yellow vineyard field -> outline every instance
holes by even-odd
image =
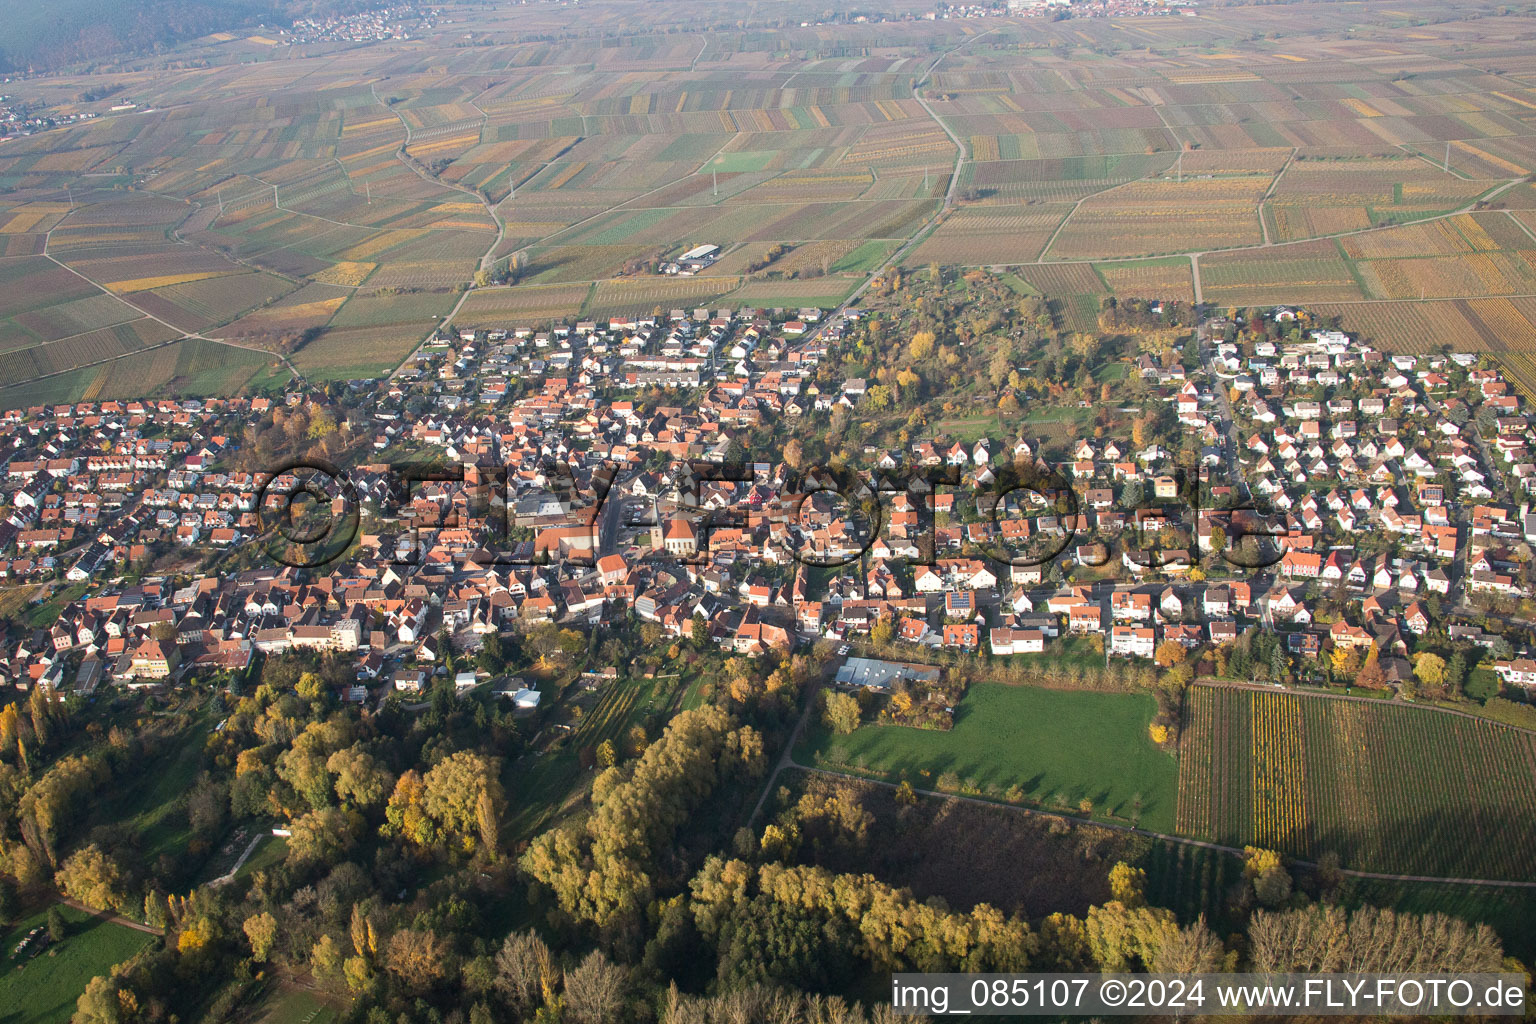
[[[103,287],[118,294],[142,291],[189,283],[227,276],[235,271],[208,271],[128,279],[104,283]]]
[[[351,287],[360,285],[376,267],[377,263],[348,261],[339,263],[311,275],[311,279],[319,283]]]

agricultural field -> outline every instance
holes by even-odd
[[[1235,846],[1257,845],[1311,860],[1331,850],[1350,868],[1392,873],[1520,880],[1536,880],[1536,854],[1523,839],[1536,827],[1536,796],[1524,782],[1536,768],[1536,734],[1486,721],[1402,704],[1198,685],[1189,691],[1180,757],[1177,826],[1179,833]]]
[[[1219,305],[1275,304],[1288,302],[1309,304],[1367,298],[1351,265],[1330,240],[1276,246],[1271,250],[1213,254],[1199,259],[1204,300]]]
[[[1304,150],[1283,170],[1267,203],[1282,240],[1352,231],[1371,225],[1392,223],[1465,207],[1489,189],[1486,181],[1466,178],[1432,166],[1428,161],[1399,153],[1362,155],[1332,150]]]
[[[646,686],[639,680],[626,680],[610,684],[594,708],[582,718],[572,735],[571,743],[578,749],[597,746],[606,741],[611,741],[617,745],[621,740],[621,732]]]
[[[1118,258],[1255,245],[1263,241],[1256,206],[1270,183],[1269,177],[1249,176],[1208,180],[1131,182],[1083,200],[1074,210],[1046,252],[1053,259]]]
[[[484,13],[493,30],[466,63],[452,28],[430,38],[294,53],[239,36],[202,38],[129,75],[138,111],[117,117],[105,101],[81,100],[90,76],[63,74],[16,84],[22,102],[98,117],[0,144],[0,385],[47,380],[50,395],[120,392],[81,370],[106,361],[143,380],[142,348],[194,334],[270,349],[318,331],[293,365],[320,378],[387,373],[478,270],[520,254],[527,266],[518,287],[471,295],[464,310],[479,321],[575,317],[696,301],[837,301],[909,241],[905,265],[1006,266],[1049,300],[1062,330],[1090,329],[1103,296],[1193,297],[1220,304],[1335,303],[1387,347],[1444,344],[1535,352],[1520,303],[1536,292],[1536,189],[1523,179],[1536,168],[1536,107],[1498,43],[1450,7],[1416,27],[1371,0],[1357,25],[1336,12],[1310,12],[1311,45],[1266,36],[1295,29],[1270,11],[1218,8],[1193,19],[995,20],[984,35],[962,22],[846,27],[856,51],[833,50],[828,29],[728,30],[728,44],[702,47],[641,17],[617,45],[593,48],[557,32],[535,42],[528,25],[556,26],[553,12]],[[707,284],[641,280],[633,266],[708,241],[726,253]],[[788,245],[769,279],[748,277],[750,264],[772,245]],[[1198,278],[1178,264],[1200,253]]]
[[[1515,368],[1518,379],[1525,354],[1536,354],[1536,303],[1528,296],[1509,298],[1434,300],[1411,302],[1362,302],[1334,305],[1319,303],[1311,307],[1317,314],[1339,317],[1344,327],[1385,350],[1418,353],[1437,351],[1443,347],[1458,351],[1488,352],[1504,359]]]
[[[431,331],[431,324],[424,323],[416,325],[392,325],[376,327],[327,328],[290,357],[293,364],[306,378],[315,381],[344,380],[385,376],[400,364],[423,340]]]
[[[559,317],[581,307],[591,290],[591,285],[581,283],[565,285],[522,285],[506,288],[476,290],[467,297],[458,318],[466,324],[488,323],[506,321],[531,322]]]
[[[727,296],[728,302],[769,307],[797,308],[802,306],[833,307],[850,293],[858,282],[855,278],[847,276],[828,276],[824,277],[792,280],[765,280],[749,281]]]
[[[1176,299],[1192,303],[1194,297],[1190,262],[1186,259],[1179,257],[1169,259],[1139,262],[1120,262],[1099,264],[1095,268],[1105,284],[1115,296],[1125,298],[1153,298]]]
[[[966,206],[957,210],[907,256],[906,265],[925,266],[931,263],[950,265],[1004,264],[1034,262],[1070,210],[1066,205],[1019,206],[1010,204]]]
[[[956,709],[954,729],[942,732],[878,724],[864,725],[849,736],[837,736],[817,723],[794,755],[799,763],[891,780],[906,778],[917,788],[933,789],[942,773],[955,772],[963,786],[995,797],[1016,784],[1031,803],[1077,813],[1080,800],[1090,800],[1095,818],[1138,822],[1152,831],[1173,831],[1177,774],[1174,758],[1153,746],[1147,732],[1156,706],[1149,695],[1049,690],[992,683],[974,684]]]
[[[709,303],[733,291],[738,285],[738,279],[702,276],[671,278],[653,276],[640,278],[598,282],[583,308],[585,315],[593,318],[625,313],[650,312],[657,308],[669,309],[675,306]]]

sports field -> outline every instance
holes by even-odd
[[[1147,733],[1156,705],[1150,695],[1067,691],[984,683],[973,685],[956,709],[954,728],[947,733],[886,725],[865,725],[848,736],[836,736],[816,723],[795,753],[798,763],[895,779],[905,777],[917,788],[934,789],[941,774],[955,772],[963,787],[991,796],[1018,785],[1028,802],[1077,813],[1080,800],[1092,800],[1094,817],[1138,821],[1145,829],[1173,831],[1177,772],[1175,759],[1152,744]]]

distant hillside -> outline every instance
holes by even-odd
[[[0,71],[46,70],[84,62],[151,51],[219,30],[264,22],[284,24],[298,14],[369,7],[365,0],[12,0],[0,25]]]

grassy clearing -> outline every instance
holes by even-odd
[[[4,1024],[65,1024],[74,1013],[76,1000],[93,976],[107,973],[113,965],[126,961],[155,940],[151,935],[91,916],[64,905],[61,910],[70,930],[66,938],[30,961],[13,957],[12,951],[30,929],[46,924],[46,910],[42,910],[22,920],[0,938],[0,1021]]]
[[[707,702],[707,696],[705,692],[706,682],[701,678],[692,682],[684,693],[681,705],[681,710],[696,710],[704,706]]]
[[[1150,695],[1062,691],[984,683],[973,686],[956,709],[955,726],[949,733],[867,724],[848,736],[836,737],[818,723],[811,728],[795,755],[798,762],[813,766],[821,756],[830,767],[845,766],[893,781],[906,776],[918,788],[934,788],[941,773],[956,772],[963,785],[994,796],[1017,784],[1031,803],[1077,811],[1080,800],[1092,800],[1094,818],[1138,820],[1143,827],[1163,832],[1173,831],[1177,778],[1176,759],[1152,745],[1147,731],[1156,707]]]
[[[280,990],[268,1000],[268,1008],[260,1020],[261,1024],[330,1024],[339,1017],[336,1009],[320,1001],[313,993],[298,989]]]
[[[752,172],[765,170],[778,155],[773,151],[740,151],[728,153],[720,153],[706,163],[703,170],[722,172]]]
[[[28,617],[28,623],[32,629],[48,628],[56,621],[64,608],[85,593],[89,586],[88,582],[81,582],[56,590],[50,597],[35,608]]]
[[[863,244],[838,260],[831,268],[834,273],[852,273],[867,274],[884,261],[893,248],[891,242],[879,241],[871,241]]]
[[[1094,648],[1087,636],[1063,636],[1048,642],[1046,652],[1041,654],[1028,654],[1005,656],[1004,660],[1011,663],[1048,662],[1063,666],[1079,666],[1085,669],[1102,670],[1105,663],[1105,656],[1103,652]]]
[[[527,754],[510,764],[504,774],[504,787],[510,796],[505,837],[512,844],[531,839],[542,831],[571,799],[584,774],[575,749],[564,747],[544,752]]]
[[[989,437],[996,433],[998,426],[998,418],[994,414],[964,418],[938,421],[935,425],[937,431],[957,441],[969,443],[984,437]]]
[[[268,869],[282,862],[286,855],[288,838],[279,836],[267,836],[236,873],[236,880],[242,880],[258,870]]]
[[[1041,295],[1040,291],[1021,278],[1015,273],[1007,272],[1001,275],[1001,281],[1018,295],[1034,296]]]
[[[185,849],[192,836],[181,798],[190,790],[196,777],[209,725],[206,708],[187,712],[186,726],[170,741],[165,753],[153,761],[110,800],[101,805],[102,823],[126,826],[140,835],[142,857],[148,862],[162,854]]]

